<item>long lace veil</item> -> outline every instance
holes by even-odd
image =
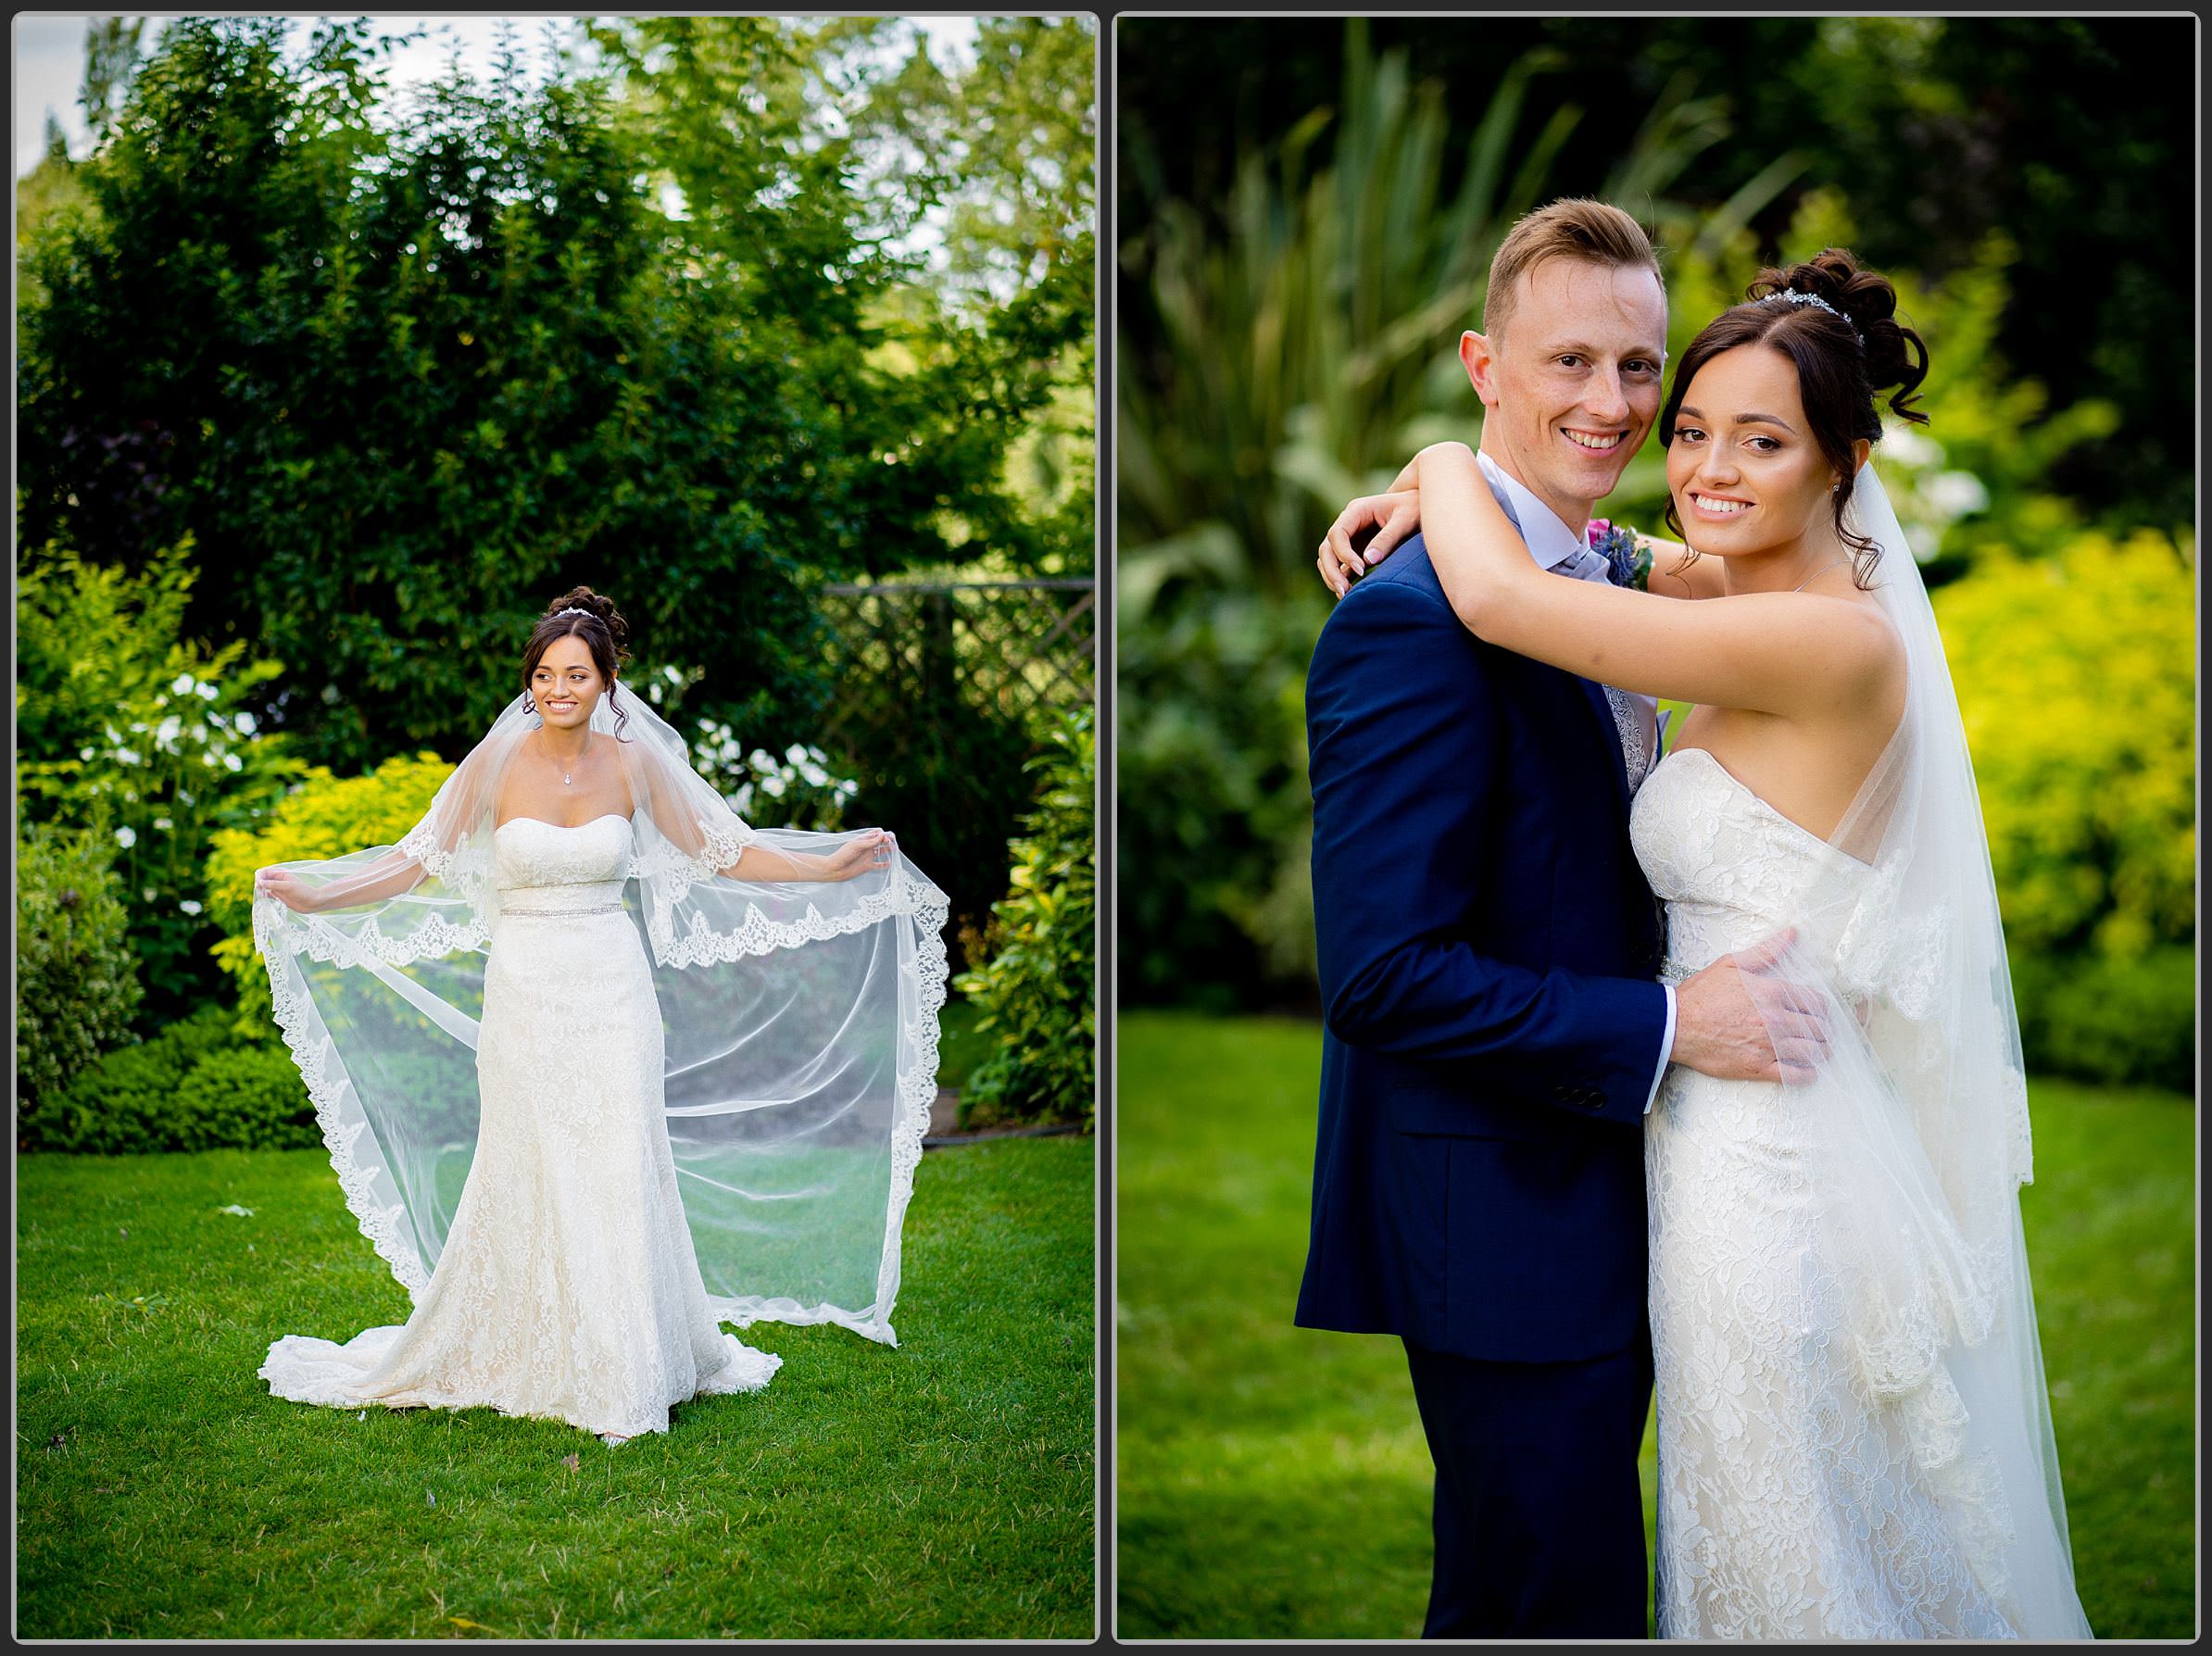
[[[1796,941],[1772,970],[1824,989],[1832,1049],[1789,1107],[1816,1129],[1821,1164],[1804,1169],[1822,1218],[1839,1336],[1884,1420],[1949,1512],[1978,1582],[2015,1627],[2033,1637],[2090,1637],[2077,1595],[2020,1219],[2018,1188],[2032,1178],[2031,1146],[2020,1042],[1991,863],[1958,704],[1925,583],[1872,466],[1860,470],[1848,516],[1880,548],[1874,590],[1906,648],[1906,706],[1896,731],[1829,842],[1828,872],[1808,894]]]
[[[642,934],[663,1024],[667,1121],[682,1198],[710,1307],[723,1322],[836,1323],[889,1345],[899,1275],[900,1233],[936,1085],[937,1020],[946,989],[945,896],[901,854],[886,867],[842,883],[771,883],[724,875],[748,844],[819,853],[850,836],[749,828],[693,769],[681,736],[619,681],[594,710],[590,728],[616,737],[635,828],[622,901]],[[284,867],[316,888],[323,909],[297,913],[272,897],[255,901],[255,933],[282,1031],[304,1077],[349,1207],[378,1253],[412,1295],[425,1288],[450,1225],[477,1137],[476,1036],[486,959],[502,899],[493,839],[502,780],[538,717],[525,694],[505,709],[398,844]]]

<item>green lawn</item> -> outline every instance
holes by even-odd
[[[435,1636],[619,1637],[1089,1637],[1094,1625],[1093,1140],[1032,1138],[925,1155],[908,1217],[897,1350],[831,1327],[754,1326],[744,1337],[786,1359],[763,1394],[700,1399],[677,1408],[671,1432],[612,1448],[569,1425],[468,1411],[340,1411],[274,1400],[254,1374],[271,1338],[293,1331],[337,1337],[407,1315],[408,1299],[355,1229],[322,1152],[223,1152],[119,1159],[36,1156],[19,1159],[18,1625],[20,1637],[374,1638]]]
[[[1118,1629],[1124,1637],[1415,1637],[1426,1598],[1431,1470],[1397,1341],[1294,1329],[1290,1320],[1305,1254],[1320,1036],[1313,1023],[1130,1012],[1120,1018],[1117,1041]],[[2022,1199],[2080,1595],[2101,1637],[2187,1638],[2194,1634],[2193,1110],[2173,1094],[2092,1089],[2053,1082],[2031,1086],[2038,1179]],[[1648,1526],[1654,1462],[1648,1427],[1644,1456]]]

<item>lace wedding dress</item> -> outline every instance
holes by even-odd
[[[2017,1513],[2024,1535],[2043,1487],[2007,1489],[1995,1457],[1968,1436],[1971,1353],[1930,1344],[1928,1366],[1903,1384],[1876,1384],[1850,1332],[1848,1305],[1866,1302],[1841,1236],[1867,1215],[1838,1214],[1854,1151],[1831,1098],[1816,1089],[1717,1079],[1673,1066],[1645,1125],[1652,1320],[1658,1422],[1658,1628],[1665,1637],[1838,1638],[2022,1636],[2056,1612],[2023,1612],[2007,1565]],[[1669,979],[1678,980],[1810,914],[1843,910],[1875,871],[1775,811],[1701,748],[1669,753],[1634,798],[1631,840],[1653,889],[1666,903]],[[1816,945],[1814,961],[1849,981],[1832,939]],[[1861,1101],[1878,1114],[1909,1110],[1895,1095]],[[1895,939],[1854,937],[1849,947],[1880,947]]]
[[[259,1372],[278,1397],[321,1405],[498,1409],[504,1414],[551,1417],[613,1436],[667,1431],[671,1406],[699,1394],[760,1390],[782,1362],[722,1331],[710,1311],[677,1186],[664,1105],[662,1021],[640,935],[622,904],[634,851],[631,819],[611,814],[572,828],[516,817],[495,830],[492,853],[501,901],[486,960],[476,1060],[482,1118],[473,1157],[437,1265],[405,1326],[373,1327],[343,1345],[294,1335],[276,1340]]]

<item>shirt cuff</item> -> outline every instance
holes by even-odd
[[[1666,1016],[1659,1060],[1650,1093],[1644,1107],[1644,1114],[1649,1115],[1668,1066],[1677,1023],[1677,997],[1675,985],[1664,982],[1661,985],[1665,996]]]

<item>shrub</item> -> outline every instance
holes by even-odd
[[[2016,987],[2030,1063],[2103,1081],[2154,1079],[2186,1086],[2194,1071],[2190,958],[2194,941],[2193,541],[2143,531],[2124,540],[2087,533],[2032,560],[1995,549],[1934,598],[1976,769],[2006,933],[2017,960]]]
[[[1024,820],[1025,837],[1012,841],[1010,890],[993,908],[984,965],[957,978],[955,985],[979,1011],[974,1029],[992,1038],[994,1050],[972,1073],[961,1105],[963,1126],[1012,1120],[1075,1120],[1095,1125],[1095,736],[1090,708],[1072,711],[1051,736],[1052,748],[1031,764],[1043,775],[1034,809]]]
[[[254,824],[297,770],[280,737],[262,735],[246,704],[281,669],[276,661],[246,660],[240,642],[209,651],[184,637],[185,613],[196,578],[188,537],[133,573],[88,562],[72,550],[48,545],[28,562],[19,585],[18,745],[22,813],[26,819],[83,828],[96,819],[113,828],[117,869],[149,1020],[163,1022],[207,997],[220,983],[207,959],[213,935],[205,912],[204,870],[211,834]]]
[[[285,1048],[241,1043],[227,1008],[207,1005],[147,1039],[110,1053],[77,1075],[67,1087],[43,1097],[19,1123],[19,1139],[22,1148],[87,1153],[140,1153],[225,1148],[311,1148],[321,1141],[306,1089]]]
[[[275,806],[260,832],[225,831],[215,835],[206,872],[209,919],[221,935],[212,952],[238,988],[237,1032],[242,1038],[275,1038],[267,977],[252,935],[252,878],[258,868],[289,861],[331,859],[378,845],[392,845],[421,820],[453,766],[428,752],[391,759],[366,776],[340,779],[321,766],[309,769],[307,779]]]
[[[125,1042],[142,993],[126,932],[126,912],[110,863],[113,837],[98,823],[74,834],[26,825],[17,846],[17,1091],[19,1130],[33,1102],[58,1092],[106,1051]]]
[[[2016,956],[2013,962],[2014,985],[2019,1003],[2026,1060],[2031,1070],[2111,1083],[2134,1083],[2193,1093],[2196,1085],[2194,948],[2166,945],[2139,959],[2109,960],[2090,953],[2066,957]]]

